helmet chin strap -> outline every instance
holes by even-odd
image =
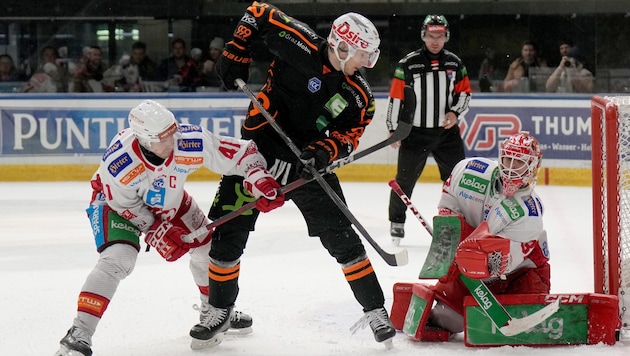
[[[348,75],[345,71],[345,64],[349,59],[351,57],[349,51],[345,52],[348,53],[348,54],[345,59],[341,59],[341,58],[338,52],[339,52],[339,49],[338,48],[334,49],[330,47],[331,51],[333,51],[336,58],[339,62],[340,68],[340,72],[341,70],[343,74],[347,76]]]

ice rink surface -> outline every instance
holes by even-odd
[[[155,251],[141,252],[134,272],[121,283],[93,339],[94,356],[181,355],[456,355],[470,354],[483,355],[630,355],[630,346],[618,343],[614,346],[592,345],[545,348],[505,347],[487,349],[468,348],[463,345],[463,333],[446,343],[418,343],[401,333],[394,338],[394,348],[390,351],[375,342],[368,327],[351,336],[349,329],[362,315],[361,308],[354,299],[339,267],[315,238],[308,238],[301,214],[292,203],[261,217],[241,261],[240,291],[236,307],[254,317],[254,333],[243,337],[228,337],[216,348],[200,351],[190,351],[188,331],[197,321],[198,313],[191,308],[198,300],[198,291],[189,272],[187,256],[173,263],[165,262]],[[0,183],[0,354],[26,356],[52,355],[71,324],[76,312],[76,299],[85,278],[98,260],[85,210],[91,194],[89,182],[64,182],[60,183]],[[593,291],[591,188],[539,186],[538,191],[545,206],[545,221],[552,257],[552,293],[584,293]],[[387,310],[391,307],[393,283],[416,280],[431,240],[419,222],[409,212],[406,226],[407,236],[398,248],[389,243],[387,212],[389,189],[386,183],[342,183],[350,209],[375,240],[388,252],[405,247],[409,253],[409,264],[401,267],[389,267],[365,241],[366,249],[385,292]],[[426,220],[431,221],[440,193],[440,184],[417,184],[412,199]],[[189,182],[186,187],[205,211],[209,208],[218,182]]]

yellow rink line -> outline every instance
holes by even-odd
[[[75,181],[89,181],[98,165],[0,165],[0,182],[20,182]],[[352,164],[341,168],[336,171],[341,181],[356,182],[387,182],[396,176],[396,165],[368,164]],[[539,173],[538,185],[579,186],[592,186],[591,169],[579,168],[542,168]],[[218,181],[221,176],[203,168],[189,176],[189,181]],[[419,181],[424,182],[439,182],[439,173],[436,166],[427,165]]]

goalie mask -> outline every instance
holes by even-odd
[[[530,186],[533,188],[536,182],[538,170],[540,166],[542,155],[538,141],[527,132],[522,132],[513,135],[501,142],[499,150],[499,166],[503,189],[503,194],[508,197],[512,196],[521,188]]]
[[[157,102],[150,100],[145,100],[140,104],[131,110],[128,117],[129,125],[134,135],[145,148],[151,150],[151,143],[157,143],[168,137],[173,135],[178,129],[178,124],[174,117],[173,113]]]
[[[450,37],[450,33],[449,26],[448,22],[444,16],[440,15],[427,15],[424,20],[422,25],[421,36],[423,40],[427,32],[440,32],[445,33],[446,41],[448,41]]]
[[[377,30],[373,23],[365,17],[359,14],[351,12],[343,15],[339,17],[333,22],[330,34],[327,39],[329,45],[336,57],[340,62],[343,72],[346,61],[356,55],[358,51],[364,51],[367,57],[365,67],[369,68],[373,68],[379,58],[380,52],[379,48],[380,42],[380,38]],[[339,52],[347,50],[339,48],[341,43],[346,43],[348,54],[345,59],[341,59]]]

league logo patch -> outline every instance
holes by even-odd
[[[320,79],[316,77],[314,77],[310,79],[308,83],[308,90],[313,93],[314,93],[318,92],[321,88],[321,86],[322,84]]]

